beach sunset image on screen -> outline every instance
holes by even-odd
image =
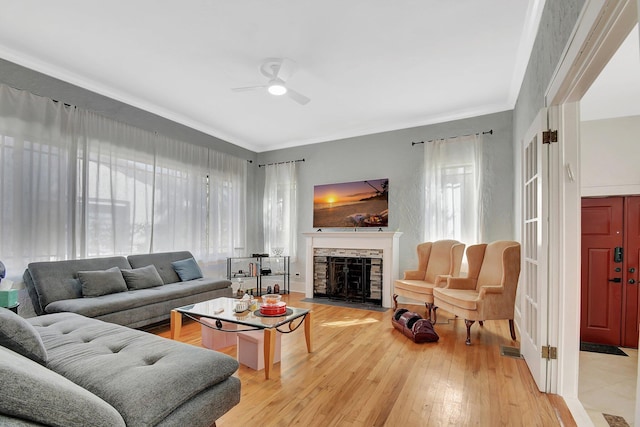
[[[314,185],[314,199],[313,228],[388,227],[388,201],[389,179],[384,179],[378,179],[318,185]]]

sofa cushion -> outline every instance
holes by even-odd
[[[106,427],[125,426],[124,420],[114,408],[103,400],[64,377],[8,349],[0,347],[0,412],[16,418],[25,419],[42,425],[66,427],[102,426]]]
[[[15,313],[5,308],[0,308],[0,345],[16,352],[34,361],[44,365],[47,361],[47,353],[40,336],[32,325]]]
[[[39,423],[33,422],[27,420],[21,419],[0,413],[0,426],[23,427],[42,427],[43,425]]]
[[[77,279],[77,271],[103,270],[114,267],[130,269],[132,267],[125,257],[118,257],[110,257],[86,259],[30,263],[24,274],[25,285],[33,302],[36,313],[43,315],[48,304],[55,301],[82,297],[81,283]]]
[[[194,258],[188,258],[183,260],[179,260],[172,263],[172,266],[180,278],[181,282],[202,278],[203,276],[202,272],[200,268]]]
[[[93,271],[78,271],[77,275],[81,283],[82,293],[84,297],[96,297],[119,292],[123,292],[127,290],[127,285],[119,268],[117,267],[113,267],[105,270]]]
[[[188,251],[178,251],[176,252],[164,252],[148,254],[130,255],[127,258],[132,268],[138,268],[153,264],[162,278],[165,284],[180,282],[180,279],[171,264],[172,262],[193,257],[193,255]]]
[[[473,311],[478,309],[478,298],[479,294],[476,290],[456,289],[444,289],[438,288],[434,290],[434,295],[443,302],[454,306],[458,306],[464,309]]]
[[[417,293],[422,294],[433,295],[433,288],[436,286],[432,283],[430,283],[423,280],[414,280],[400,279],[395,281],[394,285],[394,289],[401,289],[406,290]]]
[[[111,313],[123,311],[154,304],[159,302],[176,300],[183,297],[205,293],[212,290],[228,288],[231,282],[227,280],[203,278],[187,282],[179,282],[151,288],[105,295],[94,298],[79,298],[57,301],[47,306],[47,313],[73,312],[90,317],[96,317]],[[178,306],[173,304],[173,308]]]
[[[151,265],[134,269],[126,269],[120,270],[129,290],[143,289],[163,285],[164,283],[157,270],[154,265]]]
[[[127,425],[156,425],[195,396],[224,381],[230,378],[239,366],[235,359],[221,353],[171,340],[141,331],[84,317],[73,313],[61,313],[27,319],[40,333],[49,356],[48,367],[107,401],[121,414]],[[219,397],[223,399],[239,399],[239,386],[236,395]],[[162,393],[162,397],[158,399],[158,393]]]

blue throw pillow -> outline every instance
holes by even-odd
[[[172,261],[172,266],[175,271],[178,275],[180,277],[181,281],[185,281],[202,278],[203,276],[202,272],[194,258],[190,258],[173,262]]]

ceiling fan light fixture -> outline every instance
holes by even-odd
[[[287,88],[281,83],[276,82],[269,84],[269,85],[267,89],[269,93],[276,96],[280,96],[286,94],[287,92]]]

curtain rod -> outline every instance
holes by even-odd
[[[493,134],[493,130],[491,129],[492,130],[475,133],[462,135],[447,137],[449,138],[440,138],[427,141],[426,142],[431,142],[438,140],[442,140],[452,138],[464,137],[466,136],[477,135],[484,134],[482,135],[489,134]],[[425,141],[421,141],[419,142],[411,142],[412,146],[419,144],[423,144],[425,143]]]
[[[266,164],[259,164],[258,167],[262,167],[272,165],[289,163],[304,162],[305,162],[305,159],[303,158],[301,159],[289,161],[277,162]]]

